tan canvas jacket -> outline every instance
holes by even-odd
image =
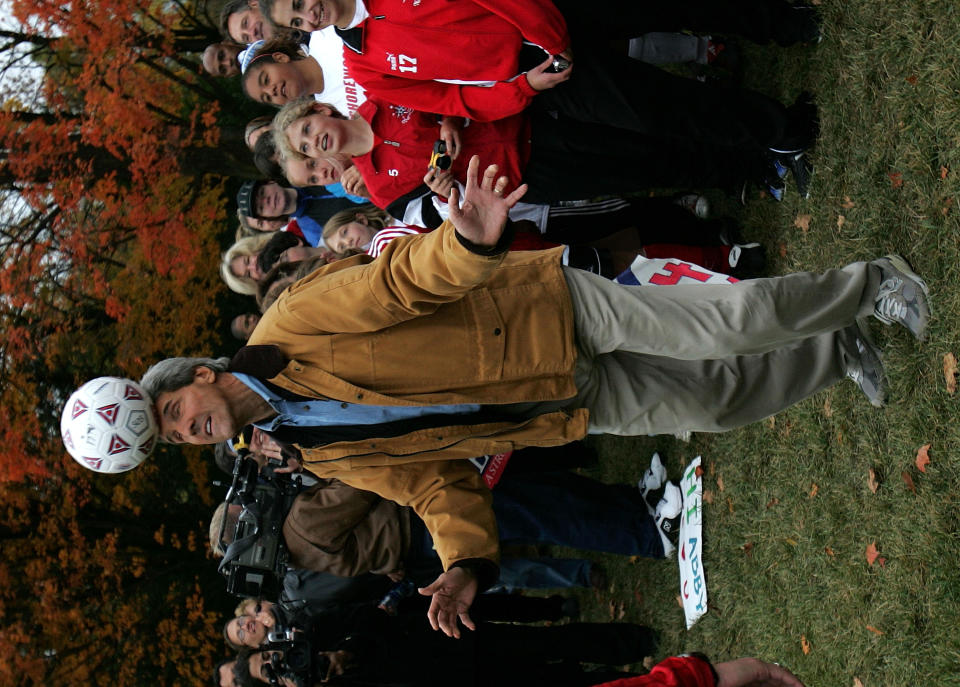
[[[326,266],[290,287],[266,313],[248,343],[278,345],[290,362],[271,382],[296,394],[362,404],[403,405],[553,401],[573,398],[576,392],[573,376],[576,354],[570,296],[560,266],[561,249],[482,256],[465,249],[449,222],[431,233],[395,239],[375,261],[363,255]],[[306,467],[319,477],[332,478],[414,508],[430,530],[445,568],[459,559],[478,557],[497,560],[496,530],[487,491],[474,467],[461,459],[526,446],[555,446],[583,437],[588,429],[586,409],[548,413],[525,421],[453,426],[416,431],[397,437],[333,443],[322,447],[302,449]]]

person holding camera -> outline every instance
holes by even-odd
[[[239,684],[250,684],[247,675],[254,681],[269,682],[271,675],[288,687],[298,687],[326,681],[347,685],[387,684],[426,687],[448,687],[452,678],[458,685],[543,687],[582,686],[625,675],[609,667],[602,673],[583,673],[580,662],[617,666],[641,661],[656,650],[656,632],[631,623],[576,623],[546,627],[479,622],[476,632],[459,642],[434,632],[423,615],[425,600],[420,600],[391,617],[368,605],[353,606],[317,618],[312,634],[286,642],[273,642],[257,651],[239,653],[235,670]]]

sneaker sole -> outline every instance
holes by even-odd
[[[882,366],[883,362],[883,357],[870,332],[865,318],[857,318],[855,323],[857,327],[860,337],[873,351],[881,365],[882,381],[882,398],[877,401],[868,398],[868,400],[873,407],[880,408],[886,407],[888,397],[889,381]]]
[[[925,282],[912,268],[909,262],[904,258],[896,253],[885,256],[895,268],[909,277],[920,287],[924,294],[927,309],[928,319],[933,316],[933,310],[931,302],[929,289]],[[926,340],[926,327],[916,338],[921,341]]]

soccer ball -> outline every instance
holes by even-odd
[[[72,394],[64,408],[61,418],[61,437],[70,455],[83,466],[100,473],[120,473],[134,468],[150,455],[156,442],[157,427],[151,403],[145,391],[135,381],[113,377],[100,377],[86,383]]]

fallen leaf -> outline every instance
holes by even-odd
[[[915,462],[919,471],[925,473],[926,471],[926,466],[930,463],[929,450],[932,444],[926,444],[918,449]]]
[[[941,209],[941,214],[945,216],[949,213],[952,206],[954,202],[954,197],[950,197],[946,199],[943,207]]]
[[[957,360],[953,352],[948,352],[943,359],[943,368],[947,392],[952,395],[956,392],[957,388],[959,370]]]
[[[902,187],[903,185],[902,173],[898,172],[888,174],[892,187],[896,189]]]
[[[791,538],[787,538],[786,537],[785,542],[794,547],[798,547],[798,542],[795,540]]]
[[[724,491],[725,487],[722,475],[718,474],[716,478],[716,483],[719,491],[722,492]]]
[[[947,176],[949,172],[949,168],[946,166],[941,166],[940,169],[940,176],[941,180],[946,179]]]
[[[808,655],[810,653],[811,649],[810,645],[805,635],[801,635],[801,647],[804,655]]]
[[[788,252],[785,242],[778,242],[778,254],[782,257],[786,257]]]
[[[906,81],[912,85],[916,85],[918,81],[918,77],[916,75],[912,75],[908,77],[907,76]]]
[[[714,500],[713,492],[708,489],[704,489],[702,496],[702,500],[706,503],[712,505]]]
[[[683,600],[681,595],[678,594],[676,597],[676,602],[677,600],[678,605],[681,609],[684,608]]]
[[[868,486],[871,492],[875,494],[879,487],[879,482],[877,478],[875,470],[871,467],[868,472]]]
[[[819,488],[817,484],[813,482],[810,490],[808,494],[808,498],[813,498],[817,495]]]
[[[883,635],[885,633],[884,632],[870,625],[865,625],[866,629],[871,632],[879,636]]]
[[[708,475],[712,477],[715,473],[715,463],[714,461],[710,461],[707,465]]]
[[[734,508],[732,502],[732,500],[728,497],[726,500],[728,506],[728,510],[730,514],[734,514]]]
[[[702,467],[698,465],[695,469],[695,476],[698,478],[702,477],[704,473]]]
[[[659,662],[656,658],[652,656],[648,656],[643,658],[642,664],[645,670],[649,671]],[[858,687],[863,687],[862,684]]]
[[[872,566],[878,557],[879,555],[875,542],[871,542],[866,548],[865,554],[868,565]]]
[[[854,676],[853,679],[853,687],[864,687],[863,683],[861,681],[858,677]]]
[[[750,556],[752,552],[752,549],[754,545],[752,542],[747,542],[740,547],[746,556]]]
[[[809,227],[812,217],[810,214],[801,214],[796,217],[794,222],[794,226],[804,232],[809,232]]]
[[[845,196],[844,201],[840,204],[842,208],[848,210],[853,208],[856,204],[849,196]]]
[[[618,620],[623,618],[625,613],[625,606],[624,602],[618,600],[609,602],[609,616],[611,620]]]
[[[831,401],[829,397],[827,397],[824,403],[823,413],[826,418],[832,418],[832,405]]]
[[[836,439],[838,444],[842,444],[844,442],[844,438],[842,430],[838,430],[837,433]]]
[[[877,562],[880,566],[881,568],[885,568],[886,558],[884,557],[878,557]]]
[[[909,490],[915,494],[916,494],[916,488],[913,480],[911,476],[908,472],[904,471],[901,474],[902,479]]]
[[[769,509],[774,506],[778,504],[779,502],[778,498],[774,497],[766,504],[766,508]]]
[[[636,555],[628,557],[628,562],[635,565],[639,563],[640,557],[641,556]]]
[[[767,420],[767,422],[769,429],[774,429],[776,424],[776,421],[774,416],[770,416]]]
[[[843,215],[838,215],[837,220],[837,229],[841,229],[845,223],[845,216]]]
[[[825,546],[824,551],[830,556],[834,558],[835,554],[834,552],[830,546]]]

